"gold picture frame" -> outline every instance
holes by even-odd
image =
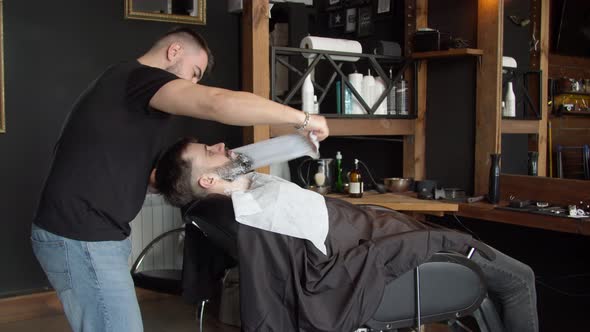
[[[6,131],[5,111],[4,92],[4,54],[3,49],[4,51],[3,42],[4,44],[3,35],[3,2],[4,1],[0,0],[0,133],[5,133]]]
[[[181,23],[188,24],[206,25],[206,0],[192,0],[192,12],[185,14],[172,13],[169,5],[165,8],[160,8],[157,6],[154,8],[148,8],[153,7],[154,1],[150,1],[148,7],[148,1],[141,2],[145,0],[125,0],[125,19],[134,19],[155,21]],[[141,3],[146,6],[147,10],[141,9],[137,9],[142,6],[134,6],[134,2],[136,4]],[[168,0],[167,4],[170,4],[171,0]],[[162,3],[167,1],[161,1]]]

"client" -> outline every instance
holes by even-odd
[[[231,196],[236,219],[240,224],[238,242],[241,287],[242,331],[288,331],[292,330],[319,331],[351,331],[369,320],[379,304],[384,286],[390,281],[426,261],[438,251],[451,251],[465,254],[472,247],[478,248],[472,258],[482,269],[491,299],[497,304],[505,328],[509,331],[538,331],[534,274],[530,267],[461,233],[427,226],[405,215],[392,211],[377,211],[356,206],[337,199],[325,197],[279,178],[254,172],[246,173],[251,163],[246,156],[229,151],[223,143],[208,146],[186,137],[169,148],[159,160],[155,174],[155,187],[172,204],[180,207],[212,194]]]

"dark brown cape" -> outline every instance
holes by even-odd
[[[325,242],[329,255],[324,255],[308,241],[265,231],[240,224],[237,235],[240,272],[240,292],[242,331],[353,331],[371,318],[380,302],[384,286],[392,280],[426,261],[436,252],[443,251],[465,252],[472,241],[471,236],[453,231],[428,227],[401,213],[383,210],[378,211],[359,207],[337,199],[326,198],[329,216],[330,230]]]

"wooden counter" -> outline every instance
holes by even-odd
[[[549,202],[554,205],[566,206],[570,204],[578,205],[580,201],[590,202],[590,181],[514,175],[502,174],[500,179],[501,201],[499,205],[506,206],[510,198],[543,201]],[[457,215],[465,217],[503,223],[528,227],[590,236],[590,219],[562,218],[538,214],[496,209],[494,205],[482,202],[468,204],[461,203]]]
[[[464,217],[503,223],[515,225],[554,231],[571,233],[590,236],[590,223],[589,219],[584,219],[564,218],[549,216],[538,214],[496,209],[494,205],[482,202],[468,204],[464,203],[459,204],[459,210],[456,215]],[[499,205],[506,206],[508,202],[500,202]]]
[[[369,191],[364,193],[362,198],[351,198],[345,195],[337,194],[329,194],[328,197],[338,198],[354,204],[373,204],[393,209],[399,211],[404,211],[424,213],[437,215],[441,215],[446,212],[455,212],[459,210],[459,205],[455,203],[435,201],[431,200],[422,200],[407,195],[390,193],[380,194],[373,191]]]

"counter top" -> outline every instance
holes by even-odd
[[[534,228],[542,229],[561,232],[571,233],[590,236],[590,219],[581,219],[562,217],[557,217],[532,213],[495,209],[496,205],[483,202],[475,203],[459,203],[459,210],[456,214],[464,217],[503,223]],[[503,201],[498,206],[507,206],[509,202]]]
[[[354,204],[372,204],[381,206],[399,211],[406,211],[426,213],[440,215],[445,212],[455,212],[459,210],[459,206],[457,203],[436,201],[432,200],[421,200],[402,193],[389,193],[381,194],[374,191],[368,191],[364,193],[362,198],[351,198],[346,195],[340,194],[329,194],[328,197],[338,198]]]

